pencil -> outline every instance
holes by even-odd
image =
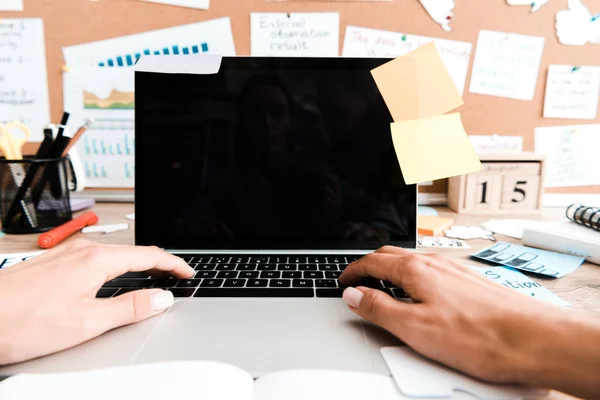
[[[85,132],[93,123],[93,120],[89,119],[87,119],[84,125],[80,127],[73,137],[71,139],[69,143],[64,150],[61,157],[65,157],[68,153],[71,148],[72,148]]]

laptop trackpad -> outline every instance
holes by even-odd
[[[273,300],[253,299],[233,300],[211,300],[200,301],[178,301],[163,318],[133,362],[140,363],[174,360],[213,360],[235,365],[257,376],[274,371],[293,369],[333,369],[390,374],[378,350],[383,346],[397,345],[401,343],[387,332],[362,322],[360,318],[354,315],[340,299],[279,299]]]

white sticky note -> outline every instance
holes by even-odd
[[[531,12],[535,12],[539,10],[540,8],[548,3],[548,0],[507,0],[507,4],[509,5],[516,6],[522,6],[526,5],[531,7]]]
[[[88,118],[95,121],[75,146],[79,155],[85,176],[87,187],[107,187],[128,188],[134,186],[134,71],[129,68],[80,67],[63,74],[63,93],[64,109],[71,113],[70,126],[79,128]]]
[[[23,0],[3,0],[1,1],[0,2],[0,11],[23,11]]]
[[[506,385],[498,385],[484,382],[466,375],[421,356],[408,347],[385,347],[381,348],[382,355],[401,393],[406,396],[417,398],[451,398],[455,391],[467,393],[483,400],[501,399],[505,400],[514,399],[539,398],[545,395],[548,391],[535,389],[528,389],[516,386]]]
[[[600,148],[600,124],[586,125],[561,126],[549,127],[539,127],[535,129],[535,153],[546,155],[546,174],[544,183],[546,187],[566,187],[579,186],[600,185],[600,158],[597,153]]]
[[[551,118],[584,119],[593,119],[597,116],[598,100],[600,93],[600,66],[585,66],[577,67],[569,65],[550,65],[548,71],[544,104],[544,118]]]
[[[427,12],[430,16],[443,30],[448,32],[452,30],[450,23],[454,15],[453,10],[455,6],[454,0],[419,0],[422,5]]]
[[[316,13],[251,13],[251,55],[256,56],[327,57],[337,57],[339,53],[339,13],[314,12]]]
[[[470,92],[480,94],[524,100],[533,100],[544,43],[544,38],[510,33],[483,30],[479,33],[471,80]]]
[[[365,28],[356,26],[347,26],[345,34],[342,56],[347,57],[384,57],[395,58],[406,54],[429,43],[434,42],[441,58],[460,94],[463,95],[472,48],[472,43],[402,33]]]
[[[520,153],[523,149],[523,136],[510,136],[488,135],[469,135],[470,140],[476,153],[480,154],[485,153]]]
[[[44,34],[44,28],[42,19],[0,19],[0,125],[12,121],[21,121],[29,127],[31,132],[30,141],[41,141],[43,137],[43,130],[46,124],[50,123],[50,115]]]
[[[581,0],[568,0],[568,9],[559,11],[556,15],[556,21],[555,25],[557,38],[562,45],[576,45],[580,46],[589,43],[596,44],[600,44],[600,16],[594,16],[584,4]]]
[[[200,9],[208,10],[210,5],[210,0],[142,0],[142,1],[162,4],[182,7]]]
[[[66,63],[73,69],[88,66],[94,67],[99,66],[104,67],[133,66],[136,59],[142,56],[161,55],[178,55],[199,54],[231,56],[236,54],[232,32],[229,18],[225,17],[202,22],[157,30],[110,39],[77,45],[63,48],[63,53]]]

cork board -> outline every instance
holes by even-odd
[[[250,12],[301,12],[336,11],[340,13],[340,53],[346,25],[351,25],[472,42],[471,67],[478,34],[481,29],[493,30],[541,36],[546,38],[534,99],[529,101],[479,95],[469,93],[470,67],[464,95],[465,105],[460,108],[466,131],[471,134],[520,135],[524,137],[524,151],[534,151],[534,127],[543,126],[600,123],[600,116],[593,120],[562,120],[542,118],[546,73],[549,64],[600,65],[600,45],[564,46],[557,41],[554,28],[555,15],[561,9],[567,8],[567,0],[551,1],[534,14],[530,14],[528,6],[507,6],[505,0],[456,0],[455,17],[452,24],[453,32],[445,32],[433,22],[417,0],[398,0],[387,2],[323,2],[244,0],[212,0],[210,10],[198,10],[130,0],[25,0],[25,12],[1,12],[0,17],[40,17],[44,19],[51,113],[53,121],[59,121],[62,111],[62,48],[66,46],[227,16],[231,19],[237,54],[248,55],[250,48]],[[600,186],[595,187],[559,188],[547,189],[551,193],[600,193]],[[438,193],[445,192],[448,183],[444,181],[422,188],[423,192]],[[594,1],[587,1],[593,14],[600,12]]]

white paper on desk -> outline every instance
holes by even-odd
[[[134,186],[134,72],[127,68],[79,67],[63,74],[63,93],[64,109],[71,113],[69,125],[75,130],[89,119],[93,119],[93,123],[76,145],[85,174],[87,187],[107,187],[130,188]]]
[[[142,1],[162,4],[190,8],[201,9],[208,10],[210,5],[210,0],[140,0]]]
[[[523,137],[521,136],[477,135],[469,135],[469,138],[474,149],[477,154],[486,153],[518,153],[522,152],[523,146]]]
[[[480,94],[527,100],[533,99],[538,76],[539,67],[544,45],[544,38],[511,33],[481,30],[479,34],[471,79],[470,92]]]
[[[251,13],[251,55],[256,56],[329,57],[337,57],[339,53],[339,13],[333,12],[295,13],[256,13]]]
[[[517,239],[522,239],[524,229],[529,227],[535,224],[537,222],[533,221],[520,219],[500,219],[496,220],[490,220],[483,223],[480,225],[485,229],[490,231]]]
[[[547,390],[527,389],[515,386],[488,384],[441,365],[418,354],[408,347],[385,347],[381,348],[382,355],[401,393],[407,397],[430,398],[434,397],[441,398],[451,398],[454,392],[464,392],[485,400],[539,398],[546,394]]]
[[[570,304],[553,293],[538,283],[532,280],[524,274],[515,269],[501,266],[482,268],[468,265],[468,267],[496,283],[524,294],[531,297],[561,306],[570,306]]]
[[[230,22],[230,18],[225,17],[202,22],[152,31],[62,48],[65,62],[73,69],[86,66],[121,66],[133,66],[137,58],[146,55],[167,55],[206,54],[231,56],[236,54]]]
[[[0,2],[0,11],[23,11],[23,0],[3,0],[1,1]]]
[[[600,93],[600,66],[584,66],[578,67],[570,65],[550,65],[548,71],[544,104],[544,110],[543,117],[548,118],[589,119],[593,119],[597,116],[598,100]]]
[[[29,127],[31,132],[30,141],[41,141],[43,137],[43,129],[50,121],[50,115],[48,89],[43,20],[38,18],[10,19],[0,19],[0,125],[14,120],[23,122]]]
[[[35,252],[24,252],[20,253],[0,254],[0,269],[7,268],[15,265],[21,262],[32,258],[44,253],[46,251],[37,251]]]
[[[600,148],[600,124],[561,126],[547,127],[539,127],[535,129],[535,153],[546,155],[546,168],[545,187],[564,187],[579,186],[600,185],[600,158],[597,153]]]
[[[103,369],[63,373],[35,374],[20,374],[0,382],[0,397],[4,400],[18,400],[25,399],[98,400],[114,397],[118,387],[118,399],[134,399],[157,400],[167,399],[188,400],[206,399],[215,400],[251,400],[254,382],[252,376],[239,368],[222,363],[206,361],[179,361],[161,363],[123,366]]]
[[[348,25],[346,29],[342,57],[389,57],[393,58],[401,56],[433,41],[436,46],[442,60],[459,92],[463,95],[472,48],[472,44],[468,42],[457,41],[396,32],[379,30]]]

